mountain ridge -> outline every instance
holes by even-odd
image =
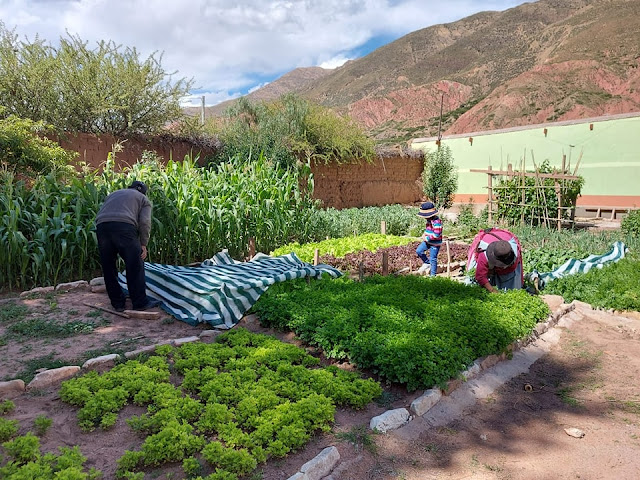
[[[435,136],[440,130],[445,135],[640,111],[640,0],[540,0],[497,12],[481,12],[454,22],[432,26],[412,32],[334,70],[300,69],[295,69],[247,96],[251,101],[273,100],[285,93],[294,93],[350,116],[381,144],[404,144],[413,138]],[[222,108],[209,109],[207,115],[220,115]],[[441,103],[443,107],[442,123],[440,116]]]

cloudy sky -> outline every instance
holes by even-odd
[[[247,93],[298,67],[319,66],[332,69],[351,59],[362,57],[379,47],[413,31],[436,24],[452,22],[479,11],[504,10],[525,3],[521,0],[0,0],[0,20],[23,39],[33,40],[36,35],[54,45],[67,32],[89,42],[90,46],[99,40],[112,40],[123,46],[135,47],[144,60],[154,52],[162,53],[162,65],[167,72],[177,72],[176,77],[194,78],[193,101],[198,104],[202,95],[209,106]]]

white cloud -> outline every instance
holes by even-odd
[[[244,93],[297,67],[318,65],[327,68],[335,68],[353,57],[353,52],[374,37],[397,38],[408,33],[434,24],[451,22],[482,10],[500,10],[520,4],[522,0],[449,0],[444,9],[442,3],[431,0],[149,0],[143,2],[127,0],[3,0],[0,4],[0,17],[9,29],[16,28],[16,33],[33,39],[36,34],[54,44],[66,31],[92,43],[99,40],[111,40],[124,46],[135,47],[144,58],[155,52],[163,52],[162,65],[168,71],[177,71],[177,77],[193,78],[196,91],[205,91],[213,98],[222,100]]]
[[[352,58],[347,57],[342,54],[338,55],[320,63],[318,66],[327,69],[334,69],[343,65]]]

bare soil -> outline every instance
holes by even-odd
[[[303,450],[261,466],[249,479],[284,480],[296,473],[303,464],[331,444],[337,447],[342,457],[333,474],[333,480],[454,479],[638,479],[640,470],[640,390],[637,386],[640,373],[640,318],[579,308],[554,328],[557,341],[538,339],[546,351],[525,373],[502,383],[493,368],[483,372],[478,382],[492,380],[501,385],[455,415],[415,419],[402,429],[379,435],[367,430],[371,418],[393,408],[409,408],[411,402],[423,392],[408,392],[400,386],[387,386],[382,400],[360,411],[338,409],[331,433],[316,435]],[[94,322],[93,331],[64,338],[38,337],[37,331],[26,330],[24,336],[8,330],[11,320],[0,323],[0,365],[0,380],[12,379],[41,365],[50,366],[57,360],[80,366],[85,359],[107,353],[120,353],[167,340],[200,334],[207,326],[192,327],[163,314],[159,320],[126,319],[86,307],[84,303],[109,305],[105,294],[78,292],[33,299],[0,299],[0,313],[18,305],[28,306],[30,313],[24,318],[79,326]],[[52,419],[54,424],[41,439],[42,451],[55,451],[58,446],[78,445],[88,460],[86,465],[102,471],[105,479],[113,479],[117,459],[127,450],[138,449],[143,441],[126,425],[125,418],[144,412],[140,407],[128,406],[119,416],[117,424],[109,431],[82,432],[77,425],[76,408],[61,402],[56,387],[46,391],[29,391],[12,399],[17,407],[6,418],[20,420],[22,435],[33,428],[34,419],[42,414]],[[238,324],[253,331],[275,334],[283,341],[297,342],[293,335],[266,330],[250,315]],[[180,464],[149,471],[147,478],[176,479],[184,477]],[[576,427],[586,433],[582,439],[569,436],[564,428]],[[456,402],[453,395],[440,401]],[[460,389],[472,387],[471,381]]]

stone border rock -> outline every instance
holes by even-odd
[[[29,384],[25,385],[24,381],[20,379],[16,379],[8,381],[0,382],[0,398],[17,396],[27,391],[38,389],[45,389],[50,388],[68,379],[73,377],[82,371],[86,371],[106,369],[113,367],[122,357],[118,354],[110,354],[96,357],[89,359],[81,366],[73,366],[71,365],[53,369],[44,370],[38,373]],[[136,357],[141,354],[153,353],[157,347],[164,345],[171,345],[175,347],[188,343],[199,341],[205,338],[213,338],[219,334],[223,333],[223,331],[211,330],[204,330],[197,336],[193,336],[174,339],[164,341],[124,353],[124,357],[128,360]]]

